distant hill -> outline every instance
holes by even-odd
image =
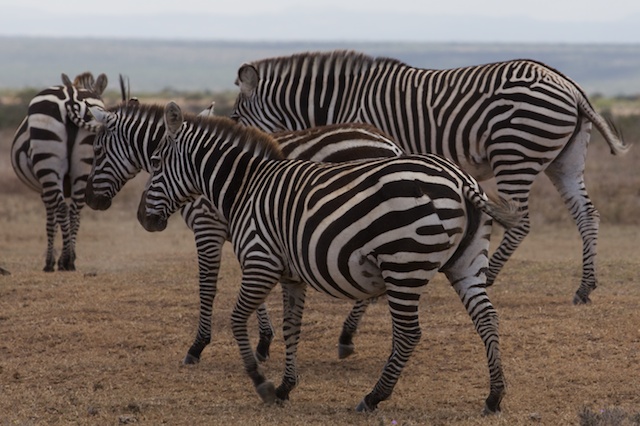
[[[575,80],[590,94],[633,96],[640,95],[640,44],[500,44],[372,42],[266,42],[200,41],[49,38],[0,37],[0,89],[40,88],[59,83],[62,71],[70,75],[89,70],[96,74],[103,72],[110,77],[110,88],[117,88],[117,75],[121,73],[130,78],[133,93],[152,93],[167,89],[196,92],[218,92],[235,89],[234,82],[238,65],[252,60],[307,51],[323,51],[337,49],[352,49],[376,56],[394,57],[411,65],[423,68],[450,68],[520,58],[529,58],[544,62]]]

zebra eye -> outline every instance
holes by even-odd
[[[150,163],[153,171],[155,171],[159,169],[161,164],[161,161],[159,157],[157,156],[152,156],[150,160]]]
[[[94,155],[97,157],[101,156],[103,152],[103,148],[101,143],[94,143]]]

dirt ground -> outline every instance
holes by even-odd
[[[204,350],[200,364],[186,367],[180,364],[195,336],[198,314],[197,264],[192,234],[177,216],[163,233],[152,234],[142,230],[134,215],[144,175],[126,186],[107,213],[83,209],[77,251],[76,272],[42,273],[46,243],[44,209],[38,195],[30,192],[15,178],[8,155],[12,132],[0,131],[0,266],[12,274],[0,276],[0,425],[113,425],[122,424],[219,425],[224,424],[289,425],[565,425],[640,424],[640,261],[637,247],[640,240],[640,187],[638,134],[628,122],[626,140],[636,145],[626,157],[612,158],[596,133],[589,151],[586,176],[588,189],[602,217],[598,249],[599,287],[592,295],[592,305],[576,307],[570,304],[581,275],[581,240],[559,197],[546,178],[537,180],[531,199],[532,230],[489,292],[500,318],[502,359],[508,386],[500,415],[484,418],[480,415],[488,390],[488,374],[484,348],[458,298],[442,276],[431,283],[422,299],[421,318],[423,337],[391,396],[374,414],[357,414],[353,409],[374,384],[390,350],[390,322],[385,300],[371,306],[356,337],[356,353],[346,360],[337,360],[337,338],[350,304],[309,290],[298,357],[301,381],[284,406],[263,406],[244,370],[230,328],[230,315],[239,283],[239,267],[227,245],[214,308],[213,343]],[[278,385],[283,368],[284,350],[280,331],[272,344],[271,358],[264,366],[269,378]],[[278,288],[267,301],[274,325],[279,329],[283,312]],[[496,246],[502,233],[497,231],[492,242]],[[250,325],[256,340],[256,321]]]
[[[598,258],[600,286],[592,295],[592,305],[576,307],[570,303],[581,278],[581,242],[573,225],[537,225],[489,292],[500,317],[502,359],[509,387],[500,415],[483,418],[480,413],[489,388],[484,348],[460,302],[443,277],[432,282],[423,298],[421,312],[423,338],[403,373],[392,397],[371,414],[357,414],[353,409],[374,384],[390,350],[390,320],[384,299],[370,308],[356,337],[356,353],[346,360],[337,359],[337,337],[350,304],[309,290],[298,360],[302,380],[284,406],[263,406],[244,372],[228,321],[239,283],[239,266],[227,244],[215,303],[213,344],[206,348],[199,365],[186,367],[180,364],[195,335],[198,309],[197,268],[193,236],[177,216],[164,233],[146,233],[135,219],[136,182],[105,212],[83,210],[75,272],[43,273],[45,245],[44,210],[36,193],[2,193],[0,208],[0,265],[12,274],[0,276],[0,425],[83,424],[141,424],[202,425],[235,424],[472,425],[579,424],[580,411],[623,410],[630,425],[640,412],[640,257],[637,251],[640,229],[633,225],[601,227]],[[283,368],[284,350],[280,331],[272,345],[271,358],[264,366],[269,378],[278,385]],[[268,301],[275,328],[281,326],[281,301],[278,288]],[[254,340],[258,329],[253,321]]]

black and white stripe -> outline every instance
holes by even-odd
[[[185,122],[177,104],[169,103],[165,110],[167,133],[152,159],[154,171],[141,201],[141,223],[150,231],[164,230],[170,215],[182,205],[202,196],[210,200],[229,227],[230,238],[242,269],[241,291],[232,314],[232,329],[239,346],[246,370],[264,401],[286,400],[297,382],[296,353],[307,283],[323,293],[344,299],[361,300],[386,294],[393,325],[392,352],[376,385],[356,408],[362,411],[372,410],[390,395],[406,362],[420,339],[418,307],[420,297],[430,279],[440,271],[444,272],[461,299],[485,345],[490,373],[490,391],[485,407],[486,412],[498,412],[505,387],[500,359],[497,317],[485,290],[491,217],[508,227],[520,219],[511,206],[490,202],[475,180],[449,161],[436,155],[402,157],[332,164],[285,159],[274,140],[265,134],[220,118],[190,117]],[[260,371],[248,338],[247,320],[278,282],[283,282],[286,365],[282,383],[276,390]]]
[[[446,70],[435,70],[414,68],[394,59],[376,58],[353,52],[338,51],[329,53],[310,53],[255,61],[240,68],[237,81],[240,91],[232,116],[242,124],[255,126],[266,131],[295,130],[320,125],[355,121],[373,124],[393,137],[407,153],[437,153],[451,159],[479,180],[495,177],[500,196],[518,202],[524,213],[521,224],[507,231],[491,259],[488,274],[488,285],[492,284],[502,267],[530,230],[528,204],[531,187],[536,176],[544,171],[556,187],[575,221],[583,241],[583,270],[581,283],[573,303],[588,303],[591,291],[597,286],[595,260],[599,216],[587,193],[584,182],[585,157],[592,124],[602,133],[613,154],[622,154],[628,149],[615,129],[594,111],[585,94],[575,83],[557,71],[541,63],[529,60],[517,60]]]
[[[95,138],[95,162],[87,184],[86,201],[91,208],[102,210],[109,208],[111,201],[125,183],[141,170],[151,171],[150,157],[164,134],[163,106],[128,103],[111,108],[105,112],[95,109],[95,115],[105,125]],[[304,131],[284,132],[274,135],[286,157],[320,161],[347,161],[356,159],[399,156],[402,152],[390,138],[369,124],[346,124],[324,126]],[[199,323],[196,337],[183,362],[187,364],[197,363],[203,350],[211,342],[211,325],[213,301],[216,293],[222,246],[227,239],[227,223],[220,219],[215,209],[205,198],[201,197],[181,208],[182,215],[187,225],[194,233],[198,257],[199,277],[200,309]],[[339,344],[339,357],[344,358],[354,351],[352,339],[360,319],[365,311],[367,303],[358,301],[345,321]],[[260,335],[257,354],[261,360],[267,359],[273,331],[265,306],[260,306],[257,312]],[[200,114],[212,115],[211,107]]]
[[[27,115],[15,133],[11,151],[12,165],[18,177],[30,188],[40,193],[46,210],[47,251],[44,271],[53,271],[55,265],[54,242],[57,226],[61,229],[63,243],[58,265],[58,270],[75,270],[75,246],[79,223],[80,212],[84,205],[84,199],[86,180],[91,168],[93,153],[92,145],[95,129],[87,119],[87,108],[93,106],[104,106],[101,97],[107,85],[107,77],[102,73],[96,80],[91,73],[85,73],[77,76],[72,83],[66,75],[62,75],[63,85],[53,86],[38,93],[30,102]]]

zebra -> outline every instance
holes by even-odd
[[[240,89],[231,117],[243,124],[254,126],[266,131],[293,130],[333,123],[367,122],[387,133],[408,153],[436,153],[451,159],[479,180],[495,177],[499,196],[518,202],[523,213],[521,224],[506,231],[500,244],[491,257],[487,274],[487,285],[492,285],[503,266],[530,231],[529,194],[535,177],[543,171],[550,178],[577,225],[583,244],[583,263],[581,283],[573,299],[574,304],[590,303],[590,294],[597,286],[595,261],[599,214],[588,196],[584,181],[585,161],[592,123],[605,138],[613,155],[624,154],[629,148],[616,128],[595,111],[583,90],[574,82],[556,70],[542,63],[523,59],[445,70],[419,69],[390,58],[375,58],[358,52],[357,51],[314,52],[265,59],[241,65],[236,81]]]
[[[50,87],[38,93],[29,103],[27,115],[23,120],[15,133],[11,150],[11,159],[14,170],[20,180],[33,190],[39,192],[46,209],[47,250],[44,271],[53,272],[55,265],[54,240],[58,225],[61,230],[63,242],[62,252],[58,261],[58,271],[75,271],[75,248],[80,212],[84,205],[84,196],[86,179],[91,167],[93,151],[92,146],[95,129],[85,118],[88,106],[104,106],[101,97],[108,84],[108,80],[105,74],[100,74],[95,80],[91,72],[86,72],[77,76],[72,83],[67,74],[62,74],[63,84]]]
[[[151,172],[150,157],[164,134],[163,107],[159,105],[128,103],[105,110],[91,110],[104,125],[94,140],[95,161],[87,182],[86,201],[89,207],[99,210],[108,209],[114,196],[118,193],[125,183],[142,170]],[[364,124],[322,126],[302,131],[284,132],[273,135],[286,157],[322,161],[341,162],[355,159],[398,156],[403,153],[390,138],[371,125]],[[199,362],[203,349],[211,342],[212,305],[216,292],[222,245],[227,239],[227,224],[220,219],[215,209],[205,198],[201,197],[182,207],[181,213],[186,224],[194,233],[198,260],[200,305],[199,324],[195,339],[182,362],[186,364],[195,364]],[[344,322],[338,345],[338,356],[343,359],[354,352],[353,338],[359,322],[367,307],[367,302],[358,301]],[[269,346],[274,334],[265,306],[261,305],[257,312],[260,335],[256,353],[261,362],[269,357]],[[204,115],[213,115],[213,104],[200,113]]]
[[[418,314],[419,299],[429,280],[439,271],[444,272],[467,310],[485,346],[489,369],[490,389],[484,408],[485,413],[497,413],[506,387],[500,358],[497,314],[486,292],[485,283],[492,218],[507,228],[520,220],[513,203],[496,203],[489,200],[476,181],[450,161],[436,155],[410,156],[339,163],[318,163],[301,160],[285,160],[273,138],[253,128],[241,126],[226,118],[184,116],[178,105],[170,101],[165,108],[165,136],[151,158],[153,171],[141,200],[141,224],[149,231],[165,230],[169,216],[183,204],[203,195],[209,199],[229,226],[229,235],[242,269],[241,289],[232,314],[232,332],[238,344],[246,371],[263,401],[267,403],[286,400],[297,383],[296,354],[307,283],[320,292],[339,298],[361,300],[385,294],[391,315],[393,331],[392,352],[375,387],[356,407],[357,411],[371,411],[390,396],[400,374],[421,336]],[[276,388],[261,372],[248,339],[247,320],[278,282],[282,282],[284,299],[283,328],[286,347],[286,365],[281,385]]]

